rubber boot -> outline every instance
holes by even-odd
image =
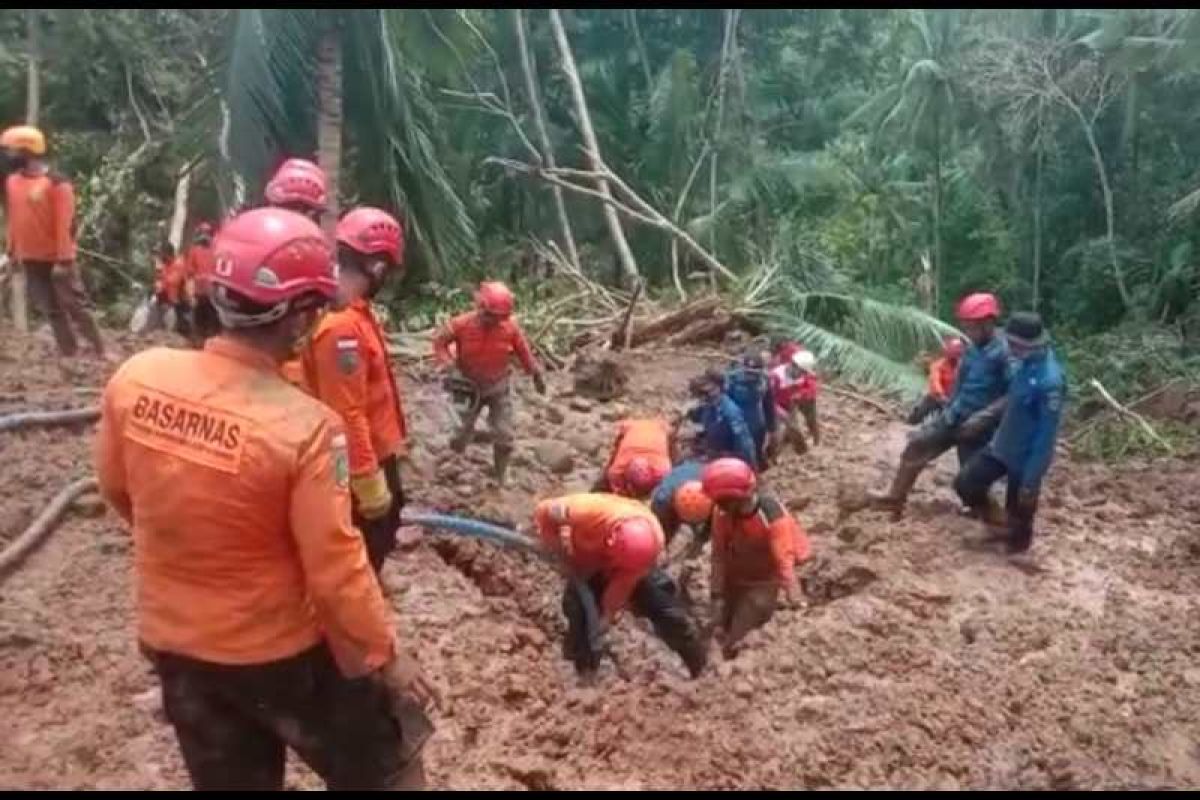
[[[497,482],[501,486],[505,486],[507,468],[512,454],[512,446],[497,444],[493,446],[493,454],[494,476]]]
[[[867,496],[868,504],[873,508],[892,511],[895,518],[902,516],[908,496],[922,469],[923,464],[901,461],[889,490],[884,494],[869,492]]]

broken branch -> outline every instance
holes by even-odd
[[[1094,378],[1090,380],[1090,384],[1113,409],[1120,415],[1137,423],[1144,432],[1154,441],[1163,446],[1166,451],[1173,455],[1175,451],[1172,445],[1161,437],[1146,420],[1139,414],[1122,405],[1116,400],[1112,396],[1098,380]]]

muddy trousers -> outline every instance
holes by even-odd
[[[977,511],[983,512],[987,505],[989,489],[997,481],[1007,475],[1006,510],[1008,530],[1008,550],[1012,553],[1026,552],[1031,545],[1034,533],[1033,523],[1037,507],[1030,509],[1022,508],[1018,501],[1021,476],[1010,474],[1003,463],[985,452],[976,455],[960,471],[956,477],[954,487],[963,503]]]
[[[90,302],[77,266],[73,263],[56,268],[51,262],[27,261],[22,264],[26,275],[27,289],[30,305],[47,317],[60,355],[74,356],[78,348],[76,336],[72,324],[77,328],[98,355],[104,353],[104,346],[98,326],[89,309]]]
[[[739,643],[752,631],[766,624],[773,616],[778,603],[779,587],[775,584],[732,584],[727,588],[720,623],[723,634],[723,647],[727,655],[731,654]]]
[[[656,569],[639,582],[633,593],[631,607],[635,613],[650,620],[657,636],[682,658],[692,677],[702,674],[706,661],[706,653],[695,628],[685,611],[676,587],[664,570]],[[563,593],[562,605],[568,624],[564,645],[564,656],[573,662],[579,673],[596,671],[602,654],[603,624],[599,603],[607,583],[601,574],[587,580],[571,578]]]
[[[460,427],[451,440],[450,445],[455,452],[462,452],[471,441],[478,418],[485,407],[488,412],[488,420],[493,442],[493,457],[496,476],[503,481],[513,449],[515,438],[512,397],[507,378],[498,385],[477,390],[478,395],[467,409],[462,413]]]
[[[419,740],[405,742],[404,732],[392,713],[385,690],[370,678],[348,679],[340,674],[327,648],[323,645],[283,660],[253,666],[225,666],[164,653],[149,653],[162,685],[165,714],[173,727],[195,790],[283,790],[286,748],[290,748],[334,790],[415,789],[425,786]]]
[[[914,405],[906,418],[906,422],[911,425],[917,425],[922,423],[930,416],[942,410],[944,403],[936,398],[932,395],[927,393]]]
[[[803,455],[808,452],[809,446],[797,416],[797,412],[803,417],[808,433],[814,444],[819,445],[820,441],[820,433],[815,400],[798,400],[791,404],[787,409],[777,406],[777,416],[780,421],[779,433],[787,442],[791,443],[797,453]]]
[[[392,456],[380,462],[380,467],[383,472],[393,501],[385,514],[375,519],[368,519],[362,516],[355,501],[352,506],[352,522],[362,533],[366,546],[370,563],[377,577],[386,559],[396,546],[396,534],[400,524],[400,516],[405,500],[397,456]]]

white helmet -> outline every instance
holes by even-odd
[[[804,349],[793,354],[791,361],[793,365],[804,371],[809,372],[813,371],[816,365],[816,360],[815,355],[810,351]]]

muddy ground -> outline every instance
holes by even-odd
[[[976,524],[956,516],[949,457],[921,480],[904,521],[867,511],[839,525],[834,501],[839,483],[884,483],[904,439],[904,426],[857,402],[826,394],[820,404],[827,440],[806,459],[789,454],[769,480],[807,526],[818,557],[805,573],[808,607],[778,615],[737,658],[690,682],[681,664],[635,619],[624,619],[613,637],[617,665],[607,664],[598,687],[581,687],[559,653],[558,586],[544,567],[482,545],[428,535],[391,559],[384,574],[407,646],[414,647],[446,693],[437,735],[426,750],[432,785],[446,788],[1111,788],[1200,786],[1200,625],[1200,473],[1194,460],[1128,464],[1119,469],[1057,461],[1045,493],[1035,551],[1040,572],[1020,571],[998,556],[963,547]],[[171,732],[157,710],[153,678],[133,642],[129,539],[114,517],[93,503],[76,512],[0,591],[0,788],[185,788],[188,784]],[[464,463],[438,462],[448,433],[447,408],[434,388],[411,377],[404,381],[427,475],[410,488],[416,505],[525,524],[534,499],[589,485],[601,463],[614,421],[624,414],[674,410],[687,377],[706,363],[694,353],[639,352],[629,360],[630,394],[610,404],[568,398],[569,375],[552,377],[557,410],[543,405],[521,385],[521,448],[508,489],[494,489],[483,476],[490,448],[477,443]],[[0,543],[15,536],[60,486],[90,470],[90,432],[85,429],[29,432],[0,438]],[[0,353],[0,412],[77,404],[42,345]],[[106,370],[86,364],[67,379],[75,386],[98,386]],[[320,785],[303,767],[292,765],[288,783],[301,789]],[[701,597],[707,568],[701,560],[686,582],[690,593]]]

